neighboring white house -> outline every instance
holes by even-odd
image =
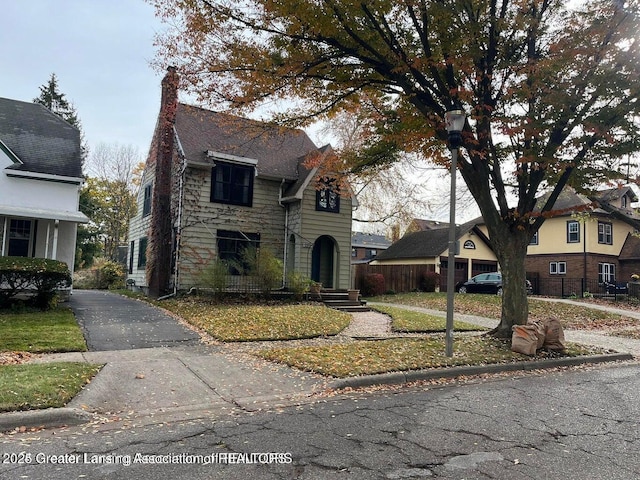
[[[79,195],[83,182],[80,131],[41,105],[33,103],[0,98],[0,256],[17,256],[53,259],[66,262],[72,272],[75,258],[77,225],[90,220],[79,210]]]

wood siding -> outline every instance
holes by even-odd
[[[260,234],[260,247],[271,249],[277,258],[284,260],[284,228],[285,210],[278,202],[281,182],[258,177],[254,178],[253,203],[251,207],[223,204],[210,201],[211,185],[211,168],[187,168],[185,173],[183,211],[181,221],[179,289],[187,289],[197,284],[197,278],[201,270],[217,258],[217,229]]]
[[[340,213],[333,213],[322,211],[316,211],[316,195],[315,184],[312,180],[306,189],[303,196],[301,207],[301,229],[300,234],[306,244],[301,253],[300,258],[299,270],[307,275],[311,275],[312,251],[314,243],[322,236],[329,236],[335,241],[334,264],[334,288],[346,289],[351,287],[350,282],[351,236],[352,214],[352,201],[350,197],[340,196]]]

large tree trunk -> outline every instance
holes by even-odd
[[[527,324],[528,314],[528,302],[526,286],[526,278],[525,259],[530,236],[527,232],[516,227],[507,235],[503,232],[491,232],[497,230],[505,230],[507,226],[503,224],[492,228],[488,225],[492,245],[499,262],[503,284],[502,309],[500,323],[489,334],[502,338],[511,338],[513,325]]]

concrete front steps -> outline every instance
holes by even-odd
[[[366,302],[360,299],[360,294],[357,300],[350,300],[348,291],[340,289],[323,289],[316,295],[316,299],[322,301],[327,307],[347,312],[366,312],[370,311],[370,308],[366,306]]]

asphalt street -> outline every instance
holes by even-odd
[[[269,411],[216,416],[209,419],[164,423],[137,428],[98,423],[54,431],[40,431],[0,436],[0,479],[66,479],[73,478],[126,479],[400,479],[423,478],[454,479],[589,479],[626,480],[639,477],[640,417],[640,366],[634,362],[548,371],[543,374],[506,374],[462,382],[397,389],[384,388],[316,399],[315,403]]]

